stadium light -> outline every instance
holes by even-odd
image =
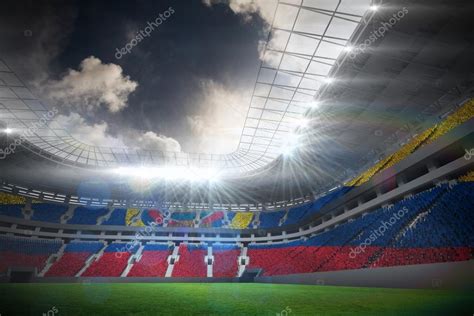
[[[324,79],[324,81],[326,84],[330,84],[333,83],[334,79],[329,77],[328,77]]]
[[[188,181],[192,182],[205,181],[217,181],[219,174],[216,169],[206,168],[196,168],[174,167],[122,167],[112,170],[116,174],[122,176],[145,179],[160,179],[168,181]]]
[[[2,131],[4,131],[4,133],[9,134],[13,133],[13,130],[10,128],[6,128]]]
[[[344,51],[349,52],[351,52],[353,49],[353,47],[349,45],[344,47]]]
[[[375,5],[371,5],[370,8],[371,11],[377,11],[379,7],[380,6]]]

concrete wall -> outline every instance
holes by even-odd
[[[268,283],[291,284],[335,285],[340,286],[371,287],[394,288],[401,288],[462,289],[474,289],[474,260],[469,261],[429,264],[425,264],[380,268],[323,272],[265,277],[257,277],[254,282]]]

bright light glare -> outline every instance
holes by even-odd
[[[314,101],[310,103],[310,107],[314,109],[319,107],[319,103],[318,101]]]
[[[174,180],[189,181],[214,181],[218,179],[218,174],[217,170],[208,168],[196,168],[174,167],[122,167],[113,170],[115,174],[137,178],[148,179],[160,179],[172,181]]]
[[[333,81],[333,79],[329,77],[328,77],[324,79],[324,82],[328,84],[331,84]]]
[[[308,127],[309,123],[309,119],[305,118],[301,118],[298,122],[298,127],[303,128],[304,128]]]
[[[9,134],[10,134],[14,131],[10,128],[5,128],[4,131],[4,133]]]
[[[376,5],[372,5],[371,7],[370,5],[370,10],[375,11],[377,11],[379,7]]]
[[[281,153],[285,156],[291,156],[298,147],[300,142],[300,135],[299,135],[295,133],[289,133],[285,140],[281,149]]]
[[[351,52],[353,48],[352,46],[346,46],[345,48],[344,46],[344,51],[349,52]]]

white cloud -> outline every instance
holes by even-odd
[[[181,152],[181,147],[178,141],[170,137],[162,135],[156,134],[155,132],[149,131],[141,134],[138,132],[130,131],[124,139],[125,144],[129,147],[137,148],[138,149],[153,150],[171,152]]]
[[[197,100],[198,108],[197,114],[187,116],[186,119],[193,135],[192,140],[188,142],[186,148],[192,152],[219,153],[228,153],[232,152],[237,148],[250,101],[250,92],[234,88],[229,89],[223,85],[212,80],[203,80],[201,83],[202,93],[201,97]]]
[[[89,145],[112,147],[125,147],[144,150],[152,150],[177,152],[181,151],[181,146],[175,139],[154,133],[150,131],[145,132],[141,132],[134,130],[121,130],[119,135],[115,136],[108,134],[108,124],[103,122],[92,124],[88,124],[83,117],[76,113],[72,113],[67,116],[60,115],[56,117],[54,123],[67,130],[76,139]]]
[[[258,14],[269,25],[271,25],[274,13],[276,7],[277,1],[273,0],[231,0],[227,1],[219,0],[205,0],[201,1],[207,6],[211,6],[219,3],[223,3],[227,4],[234,13],[239,14],[243,17],[245,21],[250,21],[253,14]]]
[[[127,106],[128,97],[137,87],[139,83],[130,80],[129,76],[123,76],[122,69],[119,65],[111,64],[103,64],[100,59],[92,56],[83,60],[80,65],[78,70],[69,69],[64,77],[59,80],[48,80],[43,88],[45,96],[56,103],[60,106],[70,107],[92,113],[98,108],[104,106],[112,113],[118,112]]]
[[[84,118],[77,113],[71,113],[68,115],[58,115],[53,122],[68,131],[76,139],[89,145],[112,147],[124,147],[124,143],[119,139],[107,134],[108,124],[104,122],[97,123],[90,125],[86,122]]]

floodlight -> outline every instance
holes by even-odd
[[[324,79],[324,81],[326,84],[330,84],[335,80],[333,78],[328,77]]]
[[[375,5],[371,5],[370,8],[371,11],[377,11],[379,7],[380,6]]]
[[[10,128],[5,128],[4,131],[4,133],[9,134],[13,133],[13,130]]]

